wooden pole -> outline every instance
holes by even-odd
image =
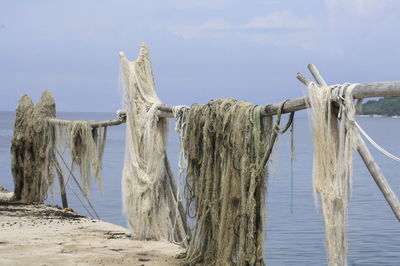
[[[380,82],[361,84],[356,85],[353,90],[353,97],[357,99],[369,98],[374,97],[400,97],[400,81],[394,82]],[[282,111],[282,113],[289,113],[293,111],[297,111],[302,110],[308,108],[309,104],[308,97],[302,97],[294,99],[288,101]],[[266,105],[263,115],[275,115],[279,107],[279,103],[273,104]],[[298,78],[304,85],[305,83],[301,79],[305,77],[298,72]]]
[[[315,65],[311,64],[309,64],[308,67],[309,70],[318,84],[321,86],[326,86],[328,85],[319,72]]]
[[[353,90],[353,97],[357,99],[376,97],[400,97],[400,81],[396,81],[392,82],[380,82],[361,84],[356,85]],[[282,114],[307,109],[309,105],[308,97],[300,97],[287,101],[282,111]],[[126,120],[116,119],[114,120],[109,120],[96,122],[92,122],[91,125],[93,128],[119,125],[126,122]],[[261,115],[263,116],[276,115],[280,107],[281,103],[275,103],[266,105]],[[158,108],[158,117],[163,118],[173,118],[172,108],[171,106],[163,105]],[[69,120],[64,120],[52,118],[48,120],[50,123],[61,124],[65,123],[66,124],[72,122]],[[309,80],[299,73],[298,72],[297,77],[301,82],[307,86]],[[309,65],[310,71],[312,68],[315,74],[315,66]]]
[[[358,135],[358,143],[357,150],[369,171],[374,180],[381,191],[384,197],[388,203],[397,219],[400,221],[400,203],[396,195],[393,191],[390,186],[379,167],[362,138]],[[323,78],[320,74],[318,70],[314,65],[310,64],[308,67],[311,73],[319,85],[323,86],[327,86],[327,84]],[[301,80],[306,80],[305,76]]]
[[[59,182],[61,197],[63,209],[68,208],[68,204],[66,191],[65,187],[64,178],[60,167],[58,162],[54,159],[53,158],[55,165],[56,163],[56,170]]]
[[[393,82],[380,82],[360,84],[356,85],[353,90],[353,95],[356,99],[376,97],[393,97],[400,96],[400,81],[395,81]],[[287,101],[281,113],[288,113],[301,110],[308,108],[309,104],[308,97],[300,97],[302,98],[297,98]],[[280,106],[280,103],[266,105],[263,113],[262,114],[263,116],[272,115],[276,115]],[[173,118],[172,112],[172,108],[169,106],[163,106],[159,108],[159,117],[169,118]],[[307,84],[304,82],[310,82],[309,80],[299,73],[297,77],[303,84]],[[308,67],[315,70],[315,66],[311,65]]]
[[[358,137],[358,145],[357,149],[361,157],[368,169],[373,178],[392,210],[397,219],[400,221],[400,203],[398,199],[385,178],[381,170],[375,161],[372,155],[368,149],[365,143],[361,137]]]
[[[114,126],[119,125],[126,122],[125,120],[116,119],[114,120],[108,120],[96,122],[91,122],[91,127],[94,128],[110,126]],[[48,121],[53,124],[67,125],[68,124],[74,121],[72,120],[65,120],[53,118],[49,118]]]

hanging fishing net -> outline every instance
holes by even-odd
[[[103,157],[106,141],[107,127],[102,128],[98,127],[92,128],[92,121],[79,121],[53,120],[51,125],[55,133],[56,141],[56,149],[55,154],[58,155],[54,160],[63,160],[63,163],[70,162],[69,171],[72,171],[76,165],[80,175],[82,192],[84,196],[88,195],[91,188],[91,179],[94,178],[101,192],[103,191],[102,176],[102,167]],[[57,169],[61,171],[61,169],[58,162],[55,162]]]
[[[122,52],[120,57],[124,91],[124,101],[126,112],[126,148],[122,182],[123,198],[123,211],[127,217],[129,226],[135,239],[165,239],[179,241],[184,240],[186,234],[182,214],[176,207],[178,203],[175,184],[169,166],[165,150],[166,139],[168,128],[168,122],[166,118],[161,118],[157,116],[158,109],[162,104],[156,93],[148,47],[143,44],[138,58],[134,61],[129,61]]]
[[[319,87],[312,82],[309,86],[309,97],[311,108],[310,115],[311,115],[313,138],[313,187],[315,195],[319,194],[323,213],[326,236],[326,247],[328,255],[328,261],[329,265],[347,265],[347,235],[346,228],[347,220],[348,204],[351,186],[352,166],[352,154],[355,149],[357,144],[356,133],[354,123],[355,107],[352,95],[352,85],[347,84],[333,88],[327,86]],[[335,109],[331,102],[333,97],[339,104],[339,109]]]
[[[265,209],[266,175],[266,164],[265,155],[272,130],[272,117],[261,118],[262,107],[231,99],[210,101],[207,105],[195,104],[176,113],[181,117],[177,120],[185,122],[181,132],[181,141],[187,161],[185,192],[188,216],[192,218],[195,224],[191,233],[191,238],[184,263],[192,265],[197,263],[205,265],[263,265],[263,230]]]

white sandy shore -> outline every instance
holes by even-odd
[[[0,192],[0,215],[0,265],[147,265],[179,265],[179,260],[174,257],[183,251],[177,246],[164,241],[137,241],[129,239],[129,231],[122,227],[102,221],[92,219],[51,207],[40,205],[28,205],[16,203],[10,203],[3,201],[11,195]]]

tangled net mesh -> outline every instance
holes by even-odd
[[[42,95],[40,101],[35,105],[27,95],[23,95],[20,100],[16,113],[16,120],[14,128],[14,134],[11,147],[12,169],[15,184],[14,191],[15,200],[28,203],[43,203],[47,196],[48,189],[52,187],[54,178],[54,171],[52,162],[52,158],[54,154],[53,148],[55,144],[55,138],[54,133],[46,119],[55,117],[55,103],[50,91],[45,91]]]
[[[177,112],[185,124],[181,134],[181,139],[187,161],[187,167],[185,193],[187,213],[195,222],[185,260],[185,264],[192,265],[199,263],[206,265],[263,265],[263,230],[265,210],[266,174],[266,163],[263,159],[272,130],[272,117],[261,118],[262,107],[231,99],[214,100],[205,105],[195,104],[181,112]]]
[[[157,113],[158,109],[162,104],[156,92],[149,53],[147,46],[143,43],[137,60],[130,62],[121,52],[121,68],[125,94],[124,98],[125,108],[127,112],[126,125],[126,148],[122,182],[123,194],[123,210],[128,219],[129,226],[135,239],[164,239],[182,241],[186,234],[183,219],[178,209],[173,207],[177,204],[176,187],[169,167],[169,163],[165,151],[166,137],[168,129],[168,121],[164,118],[158,118]]]
[[[52,122],[51,125],[54,129],[56,138],[56,154],[58,154],[60,159],[67,161],[71,161],[70,171],[77,165],[82,183],[82,191],[85,196],[89,194],[91,187],[91,179],[94,178],[101,192],[103,192],[102,169],[103,156],[106,143],[107,127],[101,128],[97,127],[92,129],[92,121],[76,121],[66,121]],[[68,156],[63,155],[66,148],[69,152]]]

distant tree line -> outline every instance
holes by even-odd
[[[400,97],[384,97],[386,98],[381,98],[377,100],[371,100],[367,102],[362,105],[362,110],[361,114],[366,115],[373,115],[394,116],[400,116]]]

